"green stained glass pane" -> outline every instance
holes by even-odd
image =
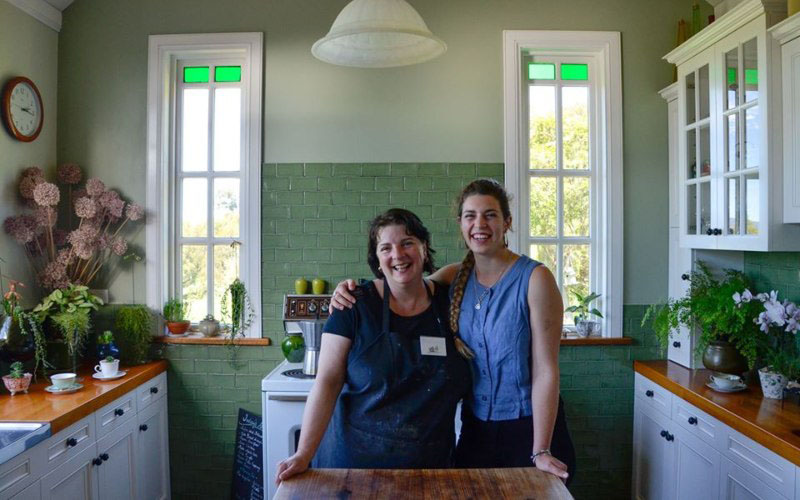
[[[237,82],[241,81],[241,66],[219,66],[215,68],[215,82]]]
[[[758,85],[758,69],[745,69],[745,83],[751,85]]]
[[[560,68],[561,70],[561,80],[588,80],[588,64],[561,64]]]
[[[530,80],[555,80],[555,65],[548,63],[530,63],[528,67],[528,76]]]
[[[727,83],[728,85],[735,84],[736,82],[736,69],[734,68],[728,68],[727,71]]]
[[[209,67],[184,67],[184,83],[207,83],[209,80]]]

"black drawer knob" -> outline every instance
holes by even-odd
[[[102,464],[102,460],[99,458],[95,458],[92,460],[92,464],[96,466],[100,466]]]
[[[685,273],[681,275],[681,279],[685,281],[688,281],[690,279],[690,275],[687,273]]]
[[[720,235],[722,234],[722,230],[718,228],[716,228],[713,230],[713,234],[716,235]]]
[[[66,440],[66,446],[69,447],[73,447],[77,445],[77,441],[75,438],[71,437]]]
[[[662,438],[663,436],[665,439],[668,434],[666,430],[661,430],[660,435]]]
[[[150,389],[150,393],[153,394],[157,394],[158,392],[158,388],[156,387],[151,387]]]
[[[680,348],[681,344],[679,341],[674,341],[672,344],[674,348]]]
[[[142,431],[144,432],[148,430],[148,426],[145,424],[143,424],[139,426],[140,431]]]
[[[714,230],[713,229],[709,227],[706,231],[706,235],[710,235],[709,236],[714,234]]]
[[[697,425],[697,418],[692,416],[688,418],[688,423],[692,425]]]
[[[121,416],[124,415],[124,411],[122,408],[118,408],[114,410],[114,414],[117,416]]]
[[[671,434],[667,432],[665,437],[668,442],[674,441],[674,435]]]
[[[651,390],[646,390],[645,394],[646,396],[651,398],[654,397],[654,392]]]
[[[106,453],[102,453],[100,456],[101,460],[103,461],[107,461],[109,459],[109,455]]]

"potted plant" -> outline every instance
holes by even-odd
[[[77,355],[91,329],[91,323],[90,312],[97,310],[103,301],[90,293],[87,286],[71,284],[62,289],[56,289],[31,311],[37,315],[40,323],[48,321],[54,326],[72,361],[72,371],[77,370]],[[50,338],[51,341],[59,339]]]
[[[736,292],[733,297],[733,302],[738,309],[750,311],[751,317],[762,334],[757,336],[758,344],[758,364],[762,366],[758,371],[763,394],[766,398],[783,399],[783,391],[789,381],[800,378],[800,349],[796,336],[800,326],[800,308],[794,303],[787,300],[779,303],[777,291],[772,291],[768,294],[762,293],[753,296],[748,288],[741,293]]]
[[[183,335],[188,329],[191,323],[186,318],[188,311],[188,304],[176,298],[168,300],[163,307],[163,315],[167,325],[167,329],[174,335]]]
[[[682,325],[699,331],[696,347],[698,353],[703,353],[703,364],[709,369],[724,373],[741,374],[754,366],[757,360],[758,330],[753,321],[755,304],[748,304],[739,308],[730,298],[750,286],[749,280],[742,272],[731,269],[724,270],[724,276],[720,279],[715,278],[706,264],[698,260],[696,270],[685,276],[690,285],[684,297],[670,300],[665,304],[657,304],[648,308],[642,321],[643,327],[650,323],[661,345],[665,347],[674,331]]]
[[[573,290],[572,292],[578,303],[568,307],[564,311],[574,313],[574,318],[576,330],[579,336],[586,337],[595,334],[599,334],[600,330],[600,323],[589,319],[590,315],[602,318],[604,317],[599,310],[595,308],[590,308],[590,303],[601,296],[593,292],[586,296],[584,296],[578,292]]]
[[[114,335],[110,330],[106,330],[101,334],[97,336],[97,358],[102,359],[110,356],[118,359],[120,355],[120,351],[114,340]]]
[[[152,338],[152,314],[147,307],[139,305],[121,307],[116,314],[115,323],[116,337],[121,349],[121,360],[126,366],[142,364],[148,361],[148,356]]]
[[[32,375],[31,373],[23,373],[23,364],[18,361],[11,364],[9,374],[2,377],[5,387],[8,389],[12,396],[18,392],[22,392],[27,393],[31,381]]]

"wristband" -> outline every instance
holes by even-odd
[[[530,458],[531,458],[532,464],[535,465],[536,458],[537,459],[540,455],[544,455],[544,454],[552,456],[552,455],[549,449],[543,449],[539,451],[532,454]]]

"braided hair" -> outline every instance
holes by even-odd
[[[459,326],[459,318],[466,284],[471,273],[475,266],[475,258],[472,250],[468,251],[452,284],[453,294],[450,306],[449,323],[455,337],[455,344],[458,351],[464,358],[471,359],[475,357],[474,353],[458,334]],[[465,186],[458,198],[457,215],[461,217],[464,203],[467,198],[474,195],[486,195],[491,196],[497,200],[500,205],[504,220],[511,218],[509,197],[502,185],[493,179],[478,179]]]

